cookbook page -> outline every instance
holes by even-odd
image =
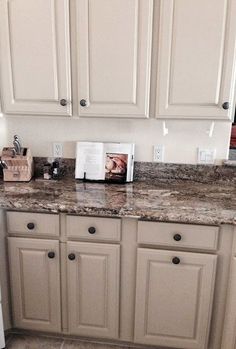
[[[132,167],[133,160],[134,144],[118,143],[104,143],[105,161],[105,180],[110,181],[119,182],[123,182],[132,181],[133,165]]]
[[[104,143],[88,142],[77,142],[76,157],[76,165],[75,178],[79,179],[100,180],[104,180],[105,176],[104,159]]]

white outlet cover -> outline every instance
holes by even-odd
[[[53,145],[53,157],[56,158],[61,158],[63,155],[63,143],[59,142],[54,142]]]
[[[201,164],[213,164],[215,163],[216,155],[216,149],[208,149],[198,148],[198,163]]]
[[[163,162],[164,160],[164,145],[154,145],[153,148],[153,161],[156,162]]]

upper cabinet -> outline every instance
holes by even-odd
[[[236,39],[236,0],[48,0],[0,0],[0,65],[2,110],[4,114],[72,116],[71,84],[71,60],[73,75],[72,81],[74,104],[73,115],[84,117],[148,118],[151,92],[151,115],[160,118],[231,120],[234,110]],[[72,49],[71,55],[70,40]]]
[[[236,9],[236,0],[160,0],[160,19],[158,51],[156,117],[212,119],[228,119],[232,117],[233,108],[235,73],[235,51],[236,23],[235,19]]]
[[[2,102],[3,112],[11,114],[71,115],[71,98],[69,29],[69,5],[68,0],[36,0],[32,1],[28,0],[0,0],[0,36],[1,84]]]
[[[133,117],[144,118],[149,116],[149,103],[150,81],[152,29],[153,5],[153,0],[78,0],[76,9],[77,25],[78,81],[79,116],[94,117],[94,116],[105,117]]]

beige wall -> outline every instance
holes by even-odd
[[[100,141],[110,141],[133,142],[136,144],[136,154],[135,159],[139,161],[152,161],[152,146],[155,144],[163,144],[165,147],[165,162],[182,163],[197,163],[197,147],[207,148],[216,148],[216,153],[217,163],[227,159],[231,126],[230,122],[216,122],[214,132],[211,138],[208,136],[207,131],[211,125],[211,121],[171,120],[166,122],[169,132],[168,136],[163,136],[162,127],[162,121],[158,121],[154,119],[145,120],[101,119],[87,119],[44,117],[6,117],[6,143],[2,135],[0,141],[1,146],[6,144],[11,145],[12,139],[14,134],[18,134],[22,140],[24,145],[30,147],[34,156],[52,156],[52,141],[61,141],[64,145],[64,157],[75,157],[75,141],[81,140]],[[0,125],[4,124],[4,119],[0,119]]]

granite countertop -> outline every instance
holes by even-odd
[[[54,181],[33,180],[29,183],[8,183],[0,182],[0,208],[9,209],[54,213],[61,212],[84,215],[94,215],[110,217],[135,217],[147,220],[173,222],[218,225],[223,223],[236,224],[236,189],[235,184],[229,183],[205,184],[187,180],[168,180],[158,181],[150,183],[146,182],[137,182],[121,185],[117,184],[91,183],[86,183],[72,179]]]

